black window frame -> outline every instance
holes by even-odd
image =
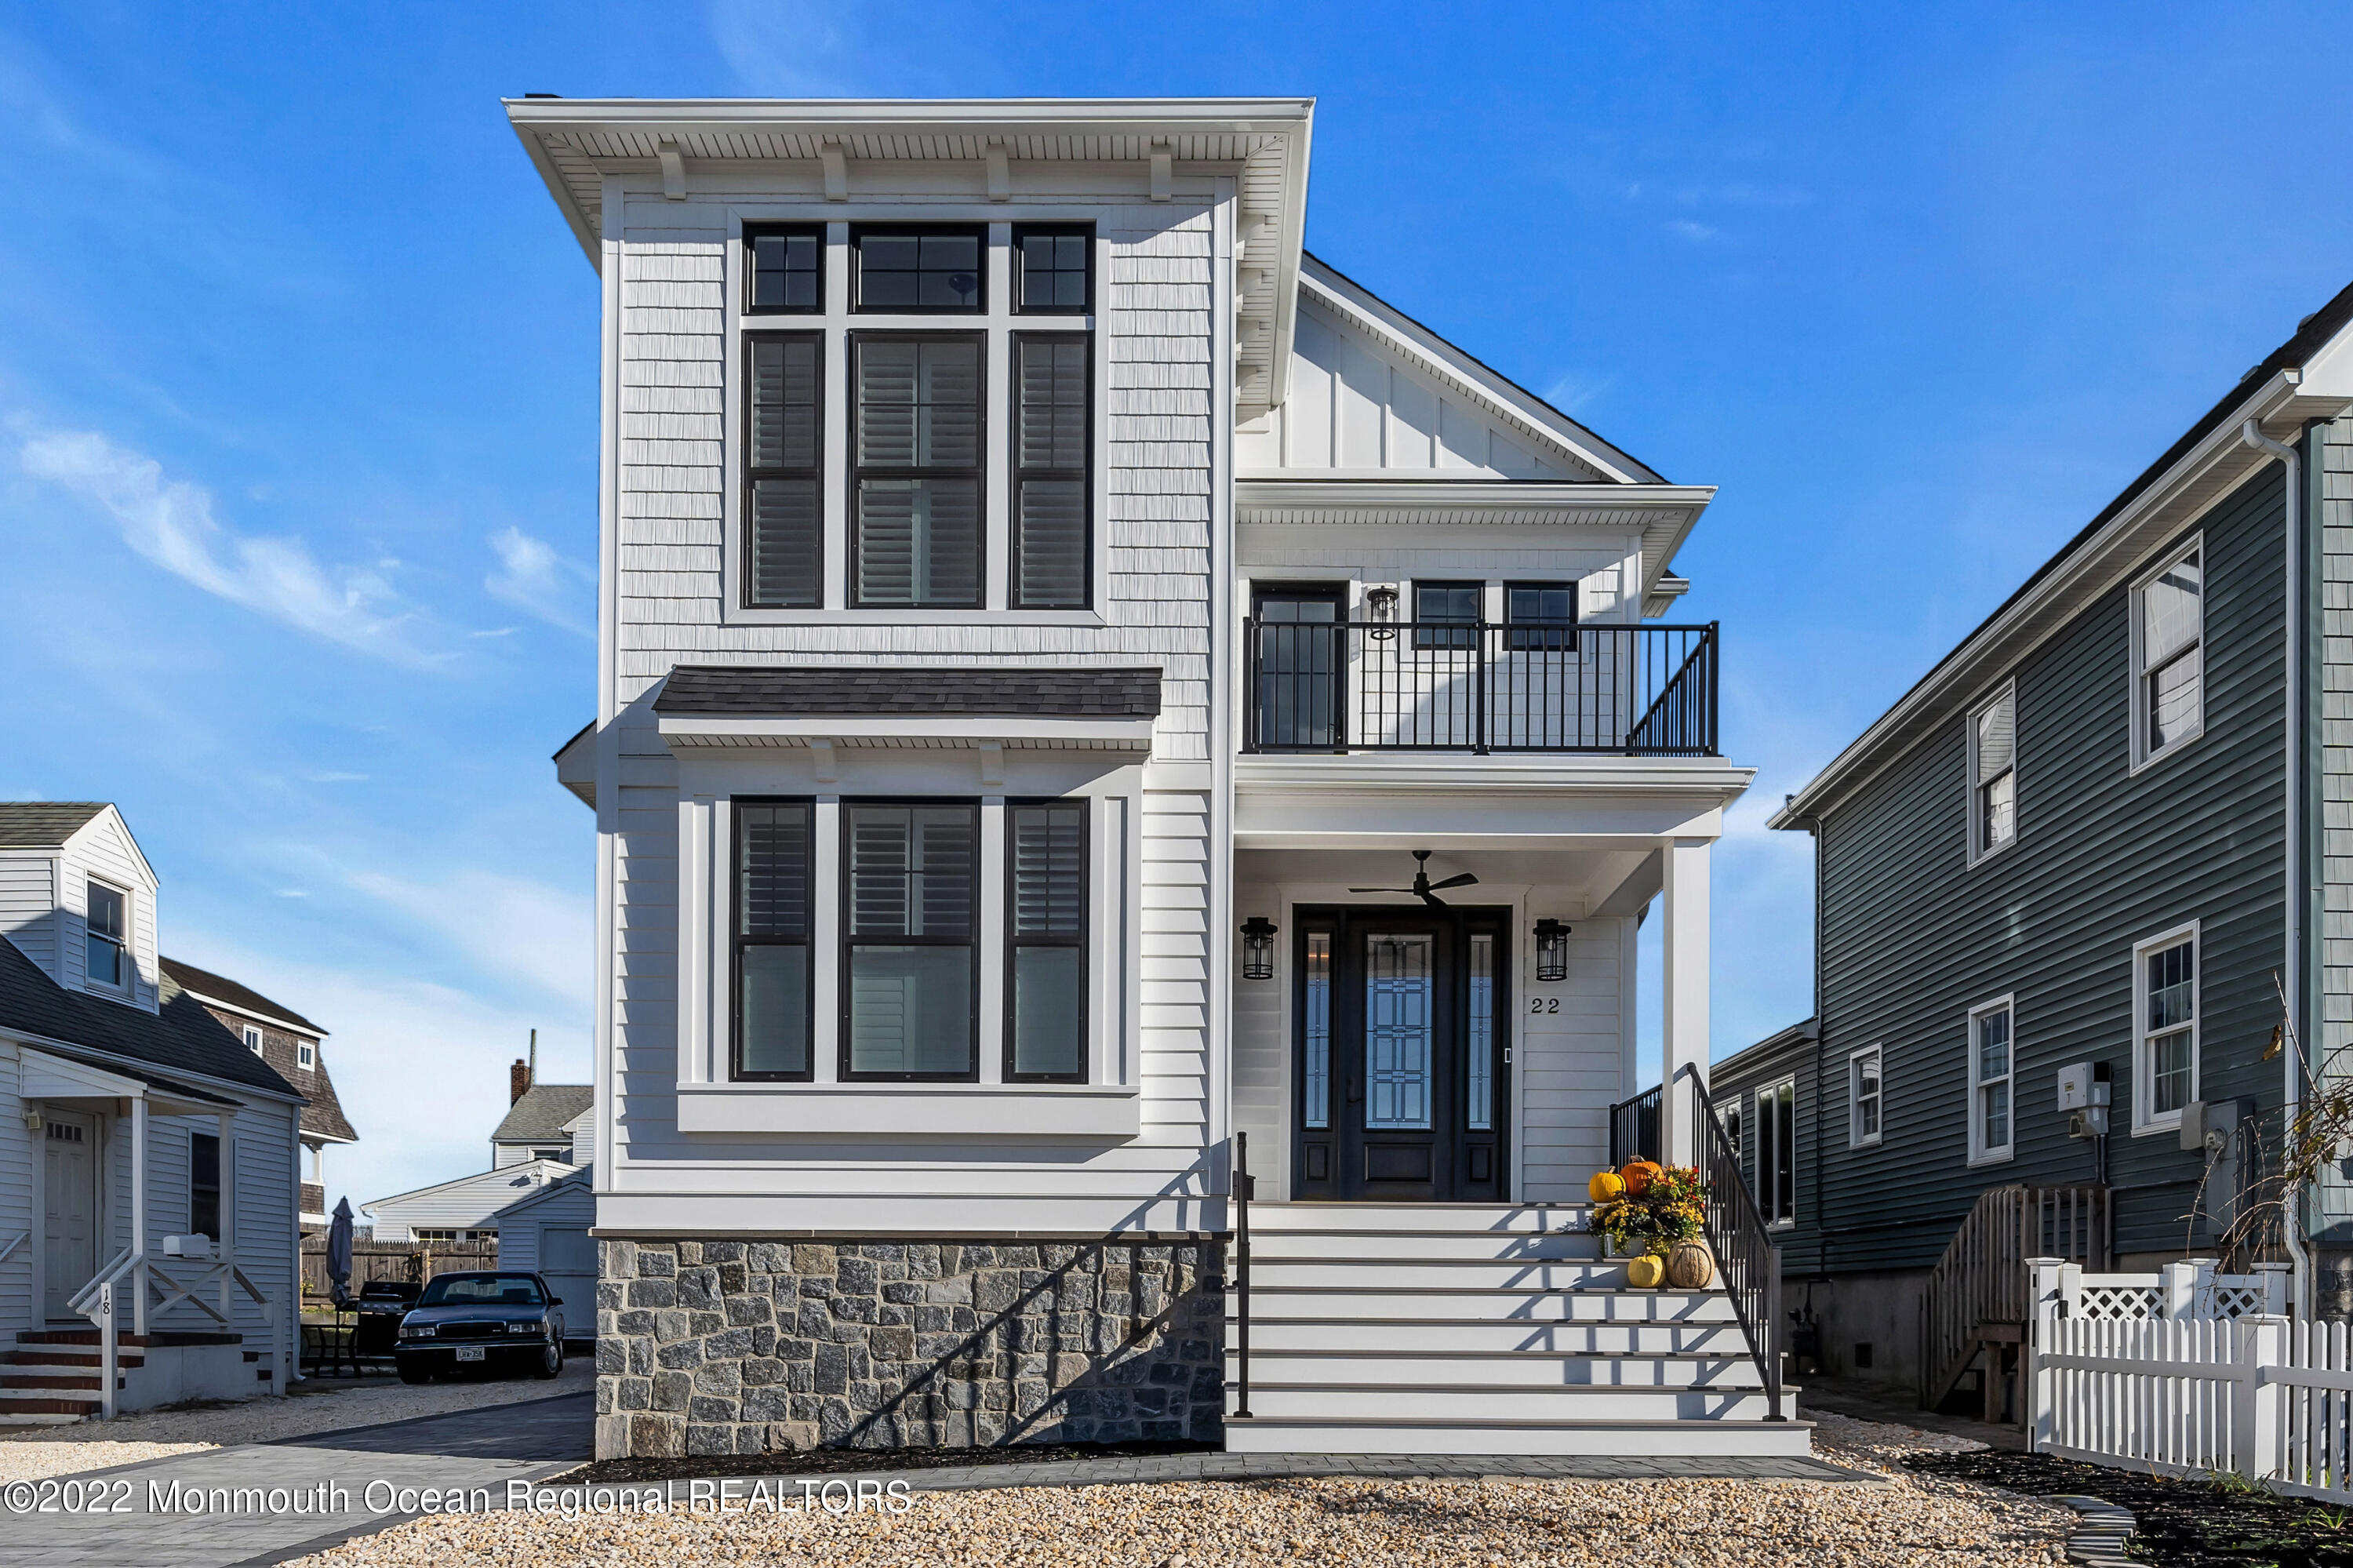
[[[1007,1083],[1084,1084],[1091,1081],[1092,970],[1089,959],[1093,904],[1092,883],[1093,872],[1092,801],[1086,797],[1010,798],[1005,802],[1004,840],[1003,1004],[1002,1078]],[[1082,1007],[1079,1023],[1079,1070],[1073,1074],[1038,1074],[1016,1072],[1016,955],[1021,948],[1075,948],[1081,955]],[[1017,811],[1045,809],[1075,809],[1079,814],[1079,911],[1076,935],[1042,934],[1025,938],[1019,932],[1017,907]]]
[[[780,315],[796,316],[825,314],[827,308],[828,248],[825,223],[746,223],[742,229],[744,282],[742,311],[746,317]],[[757,240],[769,238],[814,238],[817,247],[816,301],[808,306],[763,305],[756,302],[758,281]]]
[[[977,609],[985,607],[989,533],[987,452],[989,400],[988,333],[980,329],[944,329],[937,331],[854,331],[846,334],[848,443],[846,461],[849,572],[848,600],[849,608],[891,610]],[[977,345],[975,452],[972,473],[976,511],[973,595],[969,600],[897,603],[866,600],[861,594],[863,484],[867,479],[909,480],[957,475],[962,471],[933,468],[871,468],[859,461],[864,406],[859,392],[860,350],[868,342],[933,342],[951,340],[968,341]]]
[[[981,970],[986,959],[981,916],[984,862],[981,800],[976,796],[902,796],[845,797],[841,800],[835,870],[839,902],[837,1078],[843,1083],[977,1083],[980,1079],[979,1039]],[[854,839],[852,811],[875,807],[927,810],[962,808],[970,811],[973,887],[967,934],[960,938],[923,936],[860,937],[857,934],[854,904]],[[857,948],[869,945],[896,947],[930,946],[967,948],[972,953],[967,1051],[970,1066],[965,1073],[864,1072],[854,1070],[852,958]]]
[[[223,1177],[224,1141],[218,1134],[190,1130],[187,1168],[189,1233],[205,1235],[218,1246],[225,1239],[221,1232],[222,1211],[225,1191]],[[199,1153],[202,1145],[210,1144],[211,1180],[208,1185],[199,1182],[200,1167]]]
[[[1414,598],[1411,619],[1415,627],[1413,643],[1417,649],[1475,649],[1479,640],[1479,628],[1483,621],[1485,581],[1482,580],[1435,578],[1414,580],[1411,586]],[[1430,589],[1471,590],[1474,597],[1474,611],[1467,622],[1450,619],[1432,621],[1423,613],[1422,594]]]
[[[990,279],[992,249],[987,223],[866,223],[850,225],[849,241],[849,313],[870,315],[928,315],[985,317],[990,314]],[[877,236],[889,238],[969,236],[977,238],[977,298],[973,305],[868,305],[865,301],[863,240]]]
[[[812,796],[731,796],[728,914],[729,943],[729,1080],[734,1082],[808,1082],[814,1079],[817,1044],[815,1027],[815,905],[818,875],[816,802]],[[754,946],[800,947],[806,962],[804,1022],[807,1066],[797,1072],[748,1071],[743,1066],[743,997],[744,948]],[[799,938],[744,935],[743,905],[744,808],[770,808],[796,806],[804,810],[805,870]]]
[[[826,598],[825,476],[827,369],[826,334],[818,329],[785,331],[747,331],[742,334],[742,430],[743,450],[739,507],[743,606],[754,609],[822,609]],[[811,445],[813,463],[806,467],[756,465],[754,355],[764,342],[800,342],[811,344],[815,350],[816,430]],[[811,597],[805,602],[769,601],[757,597],[755,490],[759,480],[807,481],[816,489],[816,522],[810,568]]]
[[[1094,334],[1082,330],[1016,331],[1008,334],[1008,609],[1018,610],[1086,610],[1094,608],[1092,563],[1095,536],[1093,468],[1096,420]],[[1024,408],[1020,381],[1024,344],[1032,342],[1080,344],[1086,355],[1084,422],[1082,465],[1076,471],[1062,467],[1028,468],[1021,460]],[[1081,489],[1082,515],[1080,565],[1081,596],[1075,603],[1032,604],[1022,599],[1022,486],[1031,479],[1066,482],[1075,479]]]
[[[1095,225],[1084,223],[1041,223],[1013,226],[1008,253],[1012,314],[1047,316],[1092,316],[1097,287]],[[1030,305],[1025,300],[1027,271],[1023,241],[1029,237],[1082,238],[1086,241],[1083,300],[1078,306]]]
[[[1577,653],[1578,645],[1580,584],[1574,580],[1504,581],[1503,592],[1505,645],[1510,651]],[[1568,601],[1568,617],[1565,622],[1514,620],[1511,598],[1515,591],[1566,592]]]

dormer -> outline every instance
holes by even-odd
[[[158,1007],[156,876],[116,808],[106,802],[0,802],[0,936],[5,936],[62,987],[155,1012]]]

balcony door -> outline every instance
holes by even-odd
[[[1254,744],[1260,749],[1338,748],[1345,744],[1342,699],[1344,589],[1335,584],[1301,587],[1259,586],[1253,594],[1250,660],[1255,677]]]
[[[1298,910],[1294,949],[1293,1053],[1296,1160],[1293,1190],[1301,1199],[1389,1202],[1503,1202],[1507,1030],[1504,911],[1412,907]]]

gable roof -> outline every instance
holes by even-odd
[[[1903,752],[1978,692],[1989,662],[2007,666],[2070,620],[2092,591],[2105,591],[2152,546],[2150,522],[2158,535],[2175,533],[2274,457],[2242,443],[2236,433],[2251,418],[2274,438],[2293,440],[2305,420],[2333,418],[2353,405],[2353,379],[2348,376],[2348,343],[2353,341],[2353,283],[2347,284],[2246,373],[2137,477],[1875,721],[1767,820],[1770,828],[1799,830],[1831,800],[1875,771],[1882,759]],[[2070,599],[2063,590],[2081,579],[2085,590]]]
[[[576,1196],[593,1197],[593,1192],[586,1191],[593,1178],[594,1166],[574,1166],[567,1174],[549,1181],[496,1212],[492,1218],[502,1219],[517,1215],[536,1205],[554,1200]]]
[[[231,1033],[198,1001],[166,974],[160,984],[157,1012],[65,990],[8,940],[0,940],[0,1028],[185,1073],[193,1073],[298,1101],[303,1097]]]
[[[569,1141],[566,1126],[590,1107],[593,1099],[593,1085],[535,1084],[516,1100],[491,1136],[492,1142]]]
[[[560,1160],[533,1160],[469,1174],[366,1202],[358,1206],[361,1211],[381,1220],[376,1212],[381,1206],[470,1188],[483,1188],[482,1200],[488,1206],[481,1211],[484,1219],[498,1213],[509,1201],[499,1198],[501,1192],[540,1187],[578,1169]],[[457,1224],[478,1228],[484,1220],[459,1220]],[[448,1222],[437,1220],[423,1223],[433,1224]]]
[[[328,1032],[297,1013],[235,981],[181,960],[163,957],[158,959],[163,969],[187,991],[205,1000],[283,1024],[292,1030],[323,1038]]]
[[[92,819],[107,809],[107,802],[0,801],[0,848],[38,848],[62,845]]]

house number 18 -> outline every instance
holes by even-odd
[[[1535,1014],[1557,1014],[1559,1011],[1559,999],[1556,997],[1532,997],[1530,1001],[1530,1013]]]

